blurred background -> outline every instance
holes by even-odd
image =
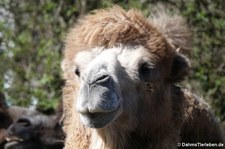
[[[225,123],[225,11],[224,0],[216,0],[218,1],[208,0],[201,1],[195,0],[136,0],[34,0],[30,1],[26,0],[0,0],[0,92],[5,94],[8,105],[16,105],[36,109],[42,112],[50,114],[54,112],[61,99],[63,81],[61,77],[61,71],[60,62],[62,57],[63,41],[68,30],[77,20],[78,18],[95,9],[108,7],[115,3],[126,9],[134,8],[142,11],[147,16],[149,16],[155,5],[162,4],[172,14],[179,14],[185,18],[189,27],[192,32],[193,40],[193,49],[190,56],[193,68],[190,76],[182,85],[192,90],[209,102],[218,118]]]

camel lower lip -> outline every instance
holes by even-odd
[[[87,127],[94,128],[102,128],[106,126],[108,124],[113,121],[117,113],[117,110],[114,111],[109,113],[94,113],[80,114],[81,120],[85,126],[86,125]]]

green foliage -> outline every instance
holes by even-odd
[[[216,113],[224,122],[225,118],[225,104],[224,100],[225,90],[224,80],[225,74],[225,48],[224,44],[225,26],[225,15],[223,15],[223,10],[225,9],[224,5],[222,5],[220,1],[215,1],[211,2],[211,1],[198,2],[192,1],[191,6],[193,7],[191,11],[186,12],[182,13],[188,18],[188,21],[193,29],[193,44],[194,46],[192,55],[193,61],[193,71],[192,75],[189,79],[192,85],[197,89],[202,89],[203,96],[210,101],[215,110]],[[196,82],[200,85],[195,87]],[[187,5],[186,8],[187,9],[189,5]]]
[[[147,17],[156,4],[162,3],[172,13],[181,14],[187,21],[193,34],[193,49],[191,55],[193,70],[191,75],[186,82],[187,87],[190,86],[211,103],[217,115],[225,122],[225,45],[224,41],[225,31],[225,13],[224,15],[225,6],[222,0],[214,1],[208,0],[202,1],[192,0],[186,1],[164,0],[143,0],[139,1],[135,0],[78,0],[74,1],[54,0],[36,0],[32,1],[20,0],[1,0],[0,5],[0,77],[0,90],[6,94],[11,104],[16,104],[24,106],[35,105],[37,102],[37,107],[43,109],[47,109],[56,107],[58,102],[61,98],[61,90],[63,82],[61,78],[60,61],[62,53],[64,37],[68,29],[77,19],[90,11],[95,9],[109,7],[116,4],[128,9],[133,8],[140,9]]]

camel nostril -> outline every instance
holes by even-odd
[[[31,126],[31,123],[29,119],[27,118],[19,118],[16,123],[22,126],[27,127]]]
[[[100,84],[106,82],[110,79],[110,75],[109,75],[105,73],[100,73],[102,74],[97,74],[92,77],[90,77],[89,82],[88,84],[92,85],[93,84]]]
[[[97,83],[105,82],[109,79],[109,75],[101,75],[103,76],[99,76],[96,80]]]

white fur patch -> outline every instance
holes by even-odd
[[[115,65],[120,65],[130,76],[132,78],[135,80],[137,79],[138,65],[140,65],[140,63],[146,62],[151,63],[154,67],[154,62],[151,58],[152,56],[144,47],[140,46],[120,46],[112,48],[106,49],[102,47],[98,47],[84,51],[79,52],[76,56],[75,58],[75,62],[77,66],[81,71],[82,72],[90,71],[92,69],[99,69],[99,71],[101,71],[101,67],[107,67],[107,72],[108,70],[111,74],[112,73],[116,70],[113,69],[119,68]]]

